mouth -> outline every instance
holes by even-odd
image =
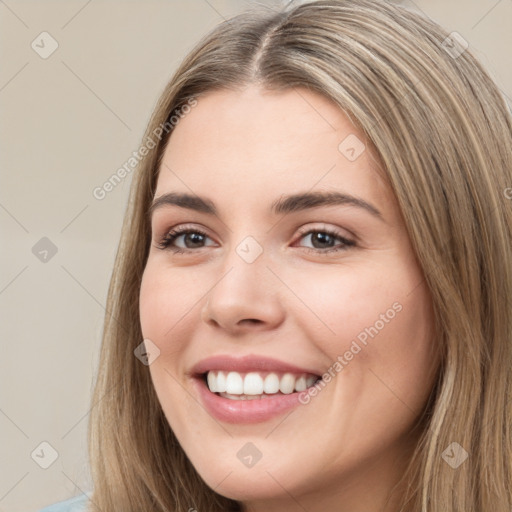
[[[322,377],[309,373],[299,373],[266,371],[239,372],[235,371],[210,370],[198,376],[204,382],[210,392],[229,400],[260,400],[282,395],[288,395],[305,391],[316,383]]]
[[[321,379],[319,370],[296,366],[287,362],[260,355],[251,354],[240,357],[219,354],[200,361],[189,370],[188,374],[192,381],[194,389],[206,411],[217,420],[234,424],[258,423],[267,421],[303,403],[300,396]]]

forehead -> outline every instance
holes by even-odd
[[[276,92],[250,86],[241,91],[213,91],[199,97],[197,105],[178,122],[170,138],[162,160],[155,196],[170,191],[194,193],[241,205],[258,204],[267,196],[269,202],[281,194],[308,190],[343,191],[376,200],[380,196],[380,203],[389,199],[387,188],[376,171],[378,164],[365,137],[350,121],[339,107],[325,97],[304,89],[292,89]]]

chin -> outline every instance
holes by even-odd
[[[263,500],[264,501],[278,498],[283,492],[283,487],[277,484],[276,480],[280,482],[283,480],[278,475],[274,481],[275,471],[271,472],[272,477],[263,469],[253,468],[247,471],[241,470],[238,471],[234,470],[220,482],[219,473],[212,471],[205,475],[199,473],[207,485],[217,493],[227,498],[242,502]]]

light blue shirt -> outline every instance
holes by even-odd
[[[87,503],[89,499],[88,495],[83,494],[67,500],[56,503],[44,508],[38,512],[85,512]]]

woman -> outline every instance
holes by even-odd
[[[460,38],[402,7],[371,0],[321,0],[270,13],[245,13],[220,25],[189,54],[162,95],[143,139],[145,155],[135,176],[110,288],[98,379],[91,412],[90,443],[94,491],[78,504],[92,511],[318,511],[510,512],[512,505],[511,365],[512,361],[512,172],[511,115],[501,94]]]

